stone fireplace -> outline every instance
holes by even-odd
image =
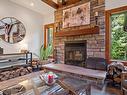
[[[55,11],[55,21],[57,24],[58,22],[62,22],[63,21],[63,10],[71,7],[76,6],[82,3],[82,4],[85,3],[89,1],[90,2],[90,6],[92,7],[90,8],[90,25],[84,25],[84,26],[75,26],[75,27],[69,27],[69,28],[62,29],[58,33],[61,34],[61,36],[55,35],[55,37],[54,37],[54,47],[56,51],[56,54],[55,54],[56,56],[55,57],[57,61],[57,63],[63,63],[63,64],[72,64],[72,61],[71,62],[69,62],[69,57],[70,59],[73,58],[73,56],[71,56],[75,54],[77,59],[79,58],[80,60],[81,56],[84,56],[82,57],[82,62],[78,62],[78,64],[76,64],[77,62],[75,62],[73,63],[75,65],[75,64],[80,66],[82,64],[82,62],[84,62],[86,58],[88,58],[88,57],[99,57],[99,58],[105,58],[105,0],[99,0],[99,3],[98,0],[83,0],[80,2],[76,4],[74,4],[60,9]],[[83,46],[82,44],[81,46],[83,47],[82,51],[84,51],[83,53],[85,54],[81,54],[80,51],[78,51],[78,49],[77,50],[75,50],[76,54],[74,53],[74,50],[73,53],[71,54],[71,51],[73,48],[76,49],[77,48],[71,47],[71,49],[67,51],[70,51],[70,53],[68,54],[68,52],[67,53],[65,52],[66,51],[66,45],[68,45],[68,42],[71,42],[69,44],[72,44],[73,42],[76,43],[79,42],[80,43],[80,42],[83,42],[84,44],[86,43],[86,45]],[[96,26],[95,15],[94,15],[96,12],[98,12],[98,17],[97,17],[97,25],[99,27],[99,29],[97,34],[96,33],[94,34],[94,31],[95,29],[92,29],[92,27]],[[84,30],[84,31],[80,31],[81,29],[86,29],[87,31]],[[82,32],[84,32],[85,31],[86,32],[86,34],[82,34]],[[91,30],[91,32],[89,34],[87,34]],[[70,32],[75,31],[73,33]],[[81,33],[81,34],[78,34],[78,33]],[[69,34],[72,34],[72,35],[69,35]],[[64,34],[65,36],[63,36]],[[80,46],[80,45],[77,45]],[[68,55],[68,56],[65,55]]]
[[[70,42],[74,42],[74,43],[79,41],[79,42],[83,41],[82,42],[84,41],[84,44],[86,41],[86,46],[84,46],[84,51],[87,51],[85,52],[87,53],[84,52],[84,58],[93,57],[105,58],[105,46],[104,35],[94,34],[96,35],[83,35],[79,36],[67,37],[56,37],[55,40],[56,58],[58,64],[59,63],[66,64],[65,55],[66,55],[65,53],[66,45],[66,41],[67,43]],[[80,54],[80,53],[77,52],[77,54],[81,55]],[[72,46],[71,49],[72,51]],[[71,54],[70,55],[71,57]]]
[[[86,47],[86,40],[81,40],[83,41],[69,41],[65,42],[65,48],[64,52],[65,50],[65,56],[64,54],[65,58],[64,56],[65,60],[65,64],[73,65],[78,66],[84,67],[85,65],[85,61],[87,56]]]

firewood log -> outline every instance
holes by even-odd
[[[32,71],[32,67],[27,67],[27,69],[29,72],[30,74]]]

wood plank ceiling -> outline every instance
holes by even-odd
[[[50,6],[56,9],[67,6],[73,4],[74,4],[78,2],[82,0],[57,0],[57,3],[56,3],[52,0],[40,0],[44,2]]]
[[[58,4],[51,0],[40,0],[52,7],[56,9],[58,9]]]

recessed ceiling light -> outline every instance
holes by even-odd
[[[34,6],[34,3],[32,2],[31,1],[30,6]]]

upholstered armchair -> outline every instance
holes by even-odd
[[[121,79],[122,79],[121,83],[121,87],[123,92],[123,95],[127,95],[127,70],[126,72],[122,72]]]

